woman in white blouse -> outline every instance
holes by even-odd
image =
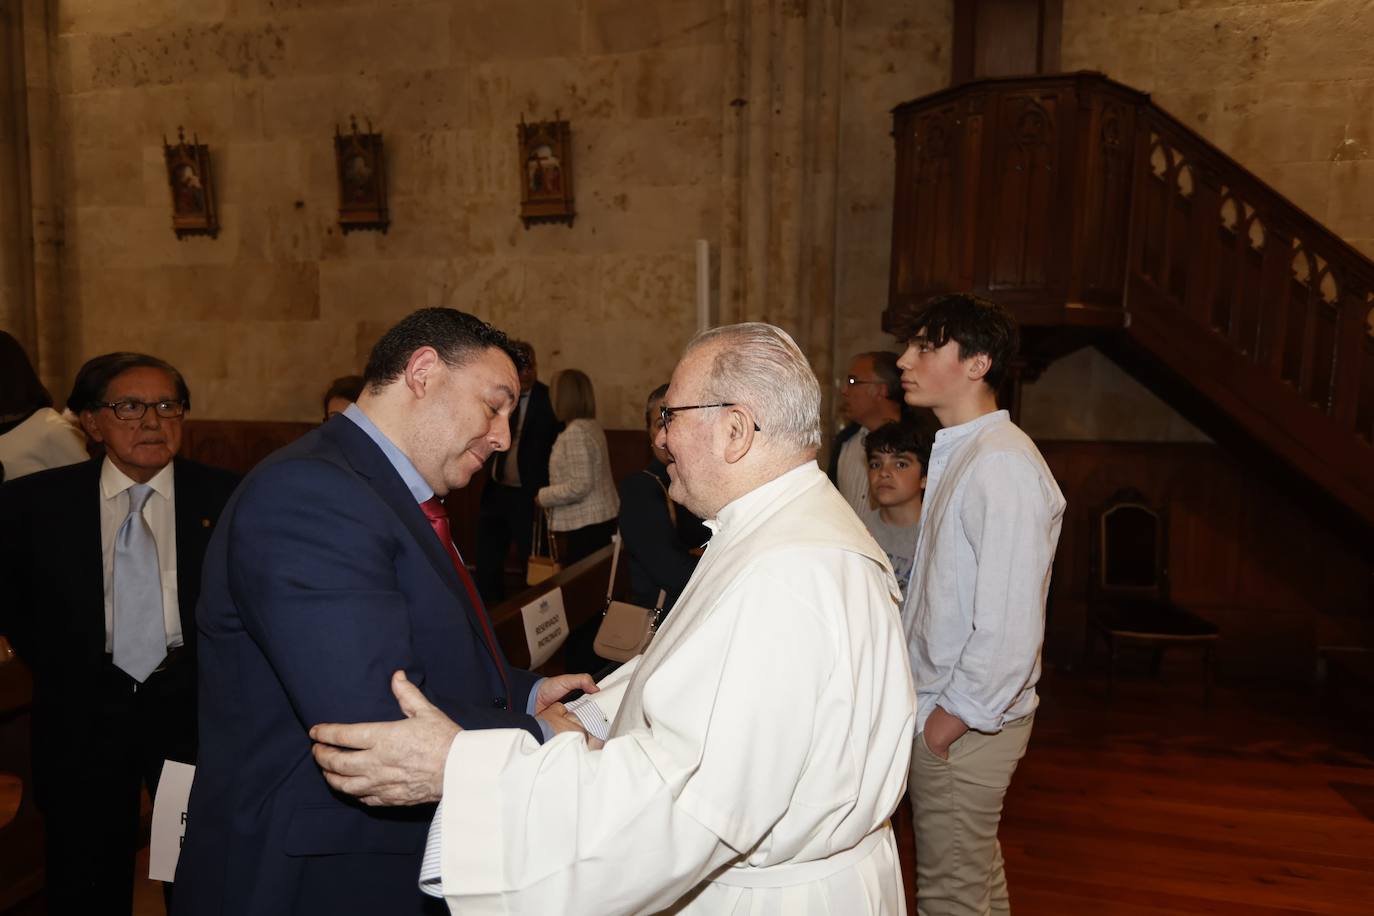
[[[611,542],[619,510],[619,499],[612,476],[605,433],[595,418],[596,408],[593,386],[587,375],[579,370],[567,369],[555,376],[551,388],[554,413],[566,426],[553,445],[549,465],[549,484],[538,491],[536,503],[548,512],[550,529],[560,538],[559,562],[566,566],[591,554]]]
[[[12,335],[0,330],[0,466],[3,470],[0,480],[13,480],[30,473],[89,460],[84,434],[72,420],[53,409],[51,397],[40,381],[24,349]]]

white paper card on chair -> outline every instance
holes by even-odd
[[[173,881],[185,833],[188,800],[195,769],[194,765],[168,760],[164,764],[154,804],[151,832],[149,875],[150,880]]]
[[[530,657],[529,669],[538,669],[562,644],[568,636],[568,627],[561,588],[556,588],[521,609]]]

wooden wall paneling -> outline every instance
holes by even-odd
[[[1314,310],[1311,348],[1310,352],[1311,370],[1308,385],[1308,396],[1311,403],[1324,413],[1331,414],[1335,403],[1335,388],[1337,364],[1338,331],[1341,309],[1338,301],[1328,300],[1319,290]]]
[[[985,162],[988,157],[987,128],[989,96],[986,92],[969,96],[961,106],[963,125],[963,155],[956,160],[955,167],[959,180],[956,230],[958,242],[959,265],[957,289],[963,290],[976,289],[986,285],[978,275],[980,199],[985,175]]]
[[[1185,309],[1198,328],[1210,330],[1209,314],[1217,275],[1223,260],[1217,246],[1216,228],[1220,211],[1221,187],[1216,175],[1206,168],[1193,169],[1193,190],[1191,202],[1191,220],[1188,230],[1188,250],[1185,254],[1190,266],[1184,295]]]
[[[953,39],[951,61],[952,83],[956,85],[973,79],[1058,72],[1060,65],[1062,26],[1062,0],[953,0]]]
[[[974,27],[973,69],[975,77],[994,77],[1039,73],[1041,12],[1039,0],[975,0]]]
[[[1091,550],[1098,508],[1120,487],[1133,486],[1168,513],[1170,590],[1176,601],[1216,621],[1224,630],[1218,661],[1223,675],[1300,681],[1312,675],[1321,633],[1337,633],[1349,640],[1374,630],[1374,588],[1368,551],[1346,541],[1293,496],[1249,469],[1244,456],[1233,457],[1210,444],[1048,441],[1039,444],[1068,502],[1056,558],[1047,626],[1045,658],[1057,664],[1075,664],[1082,657]]]
[[[1043,301],[1056,293],[1063,299],[1064,259],[1057,257],[1058,242],[1068,234],[1070,227],[1061,187],[1065,149],[1072,141],[1072,104],[1065,104],[1068,93],[1061,89],[1031,92],[1006,92],[996,95],[993,111],[995,141],[988,146],[981,212],[984,265],[979,272],[986,289],[1008,304],[1020,299]]]
[[[1241,279],[1237,293],[1231,338],[1235,345],[1236,351],[1256,365],[1260,365],[1263,359],[1261,341],[1263,305],[1269,296],[1265,275],[1265,259],[1262,240],[1258,247],[1253,240],[1258,236],[1262,238],[1263,230],[1253,220],[1244,235],[1238,240],[1241,261],[1239,266]]]
[[[188,419],[184,423],[181,454],[192,460],[244,474],[265,457],[314,428],[318,424],[299,422],[215,420]]]
[[[915,215],[913,211],[915,143],[907,139],[915,133],[915,114],[898,111],[893,114],[894,170],[894,199],[889,278],[889,303],[895,302],[913,285],[912,274],[912,225]]]
[[[1357,433],[1367,445],[1374,446],[1374,307],[1370,308],[1367,319],[1367,333],[1360,342],[1359,353],[1357,404],[1355,411],[1355,421]],[[1371,305],[1367,299],[1365,306]]]
[[[1332,382],[1331,414],[1342,427],[1359,432],[1356,418],[1360,397],[1360,385],[1361,363],[1365,342],[1374,337],[1374,329],[1367,322],[1374,313],[1368,303],[1369,290],[1354,282],[1354,278],[1347,276],[1341,285],[1339,302],[1338,325],[1335,329],[1336,338],[1332,346],[1335,363]]]
[[[1263,231],[1263,243],[1260,251],[1262,258],[1261,272],[1262,276],[1257,323],[1253,332],[1256,343],[1257,358],[1255,362],[1274,377],[1280,377],[1282,362],[1285,319],[1291,294],[1291,262],[1292,236],[1283,226],[1267,215],[1257,216]]]
[[[1069,170],[1081,184],[1074,192],[1084,205],[1073,209],[1074,226],[1069,256],[1071,267],[1067,294],[1069,302],[1080,302],[1109,307],[1119,307],[1123,290],[1125,267],[1127,213],[1130,205],[1131,155],[1134,134],[1132,108],[1119,99],[1090,92],[1084,86],[1079,92],[1078,125],[1076,141],[1075,167]]]

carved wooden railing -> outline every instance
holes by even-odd
[[[1139,346],[1256,437],[1370,523],[1374,523],[1374,263],[1140,93],[1095,73],[973,82],[899,106],[894,112],[897,165],[889,309],[952,289],[969,290],[1011,306],[1025,325],[1064,325],[1114,330]]]

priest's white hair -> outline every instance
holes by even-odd
[[[808,360],[787,332],[771,324],[752,322],[713,328],[699,333],[688,344],[686,353],[713,344],[716,350],[706,389],[710,400],[742,404],[751,410],[764,435],[794,446],[800,451],[814,451],[820,446],[820,386]]]

